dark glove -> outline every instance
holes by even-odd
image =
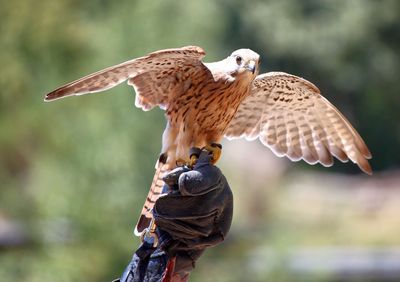
[[[132,259],[120,281],[126,282],[141,281],[160,281],[168,261],[174,258],[174,275],[183,279],[175,281],[185,281],[193,268],[196,261],[207,247],[213,246],[223,241],[229,230],[232,221],[233,205],[233,197],[229,185],[219,169],[210,163],[210,154],[206,151],[202,151],[197,162],[192,171],[186,167],[179,167],[170,172],[164,179],[169,193],[158,199],[154,206],[153,213],[157,227],[157,233],[159,237],[159,244],[157,249],[142,244]]]
[[[193,170],[189,171],[184,167],[177,168],[167,175],[165,181],[174,191],[178,185],[179,193],[171,193],[158,199],[153,210],[153,214],[157,227],[170,235],[171,239],[161,246],[170,257],[177,256],[175,271],[190,271],[194,267],[194,263],[206,248],[217,244],[223,241],[231,225],[233,209],[233,197],[229,186],[225,178],[217,167],[210,164],[210,156],[207,151],[203,151],[200,156]]]

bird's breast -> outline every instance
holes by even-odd
[[[189,156],[189,149],[192,147],[201,147],[215,142],[220,143],[228,126],[242,101],[249,93],[249,85],[247,84],[228,81],[214,81],[212,82],[203,82],[196,84],[192,84],[183,92],[175,97],[166,110],[166,115],[168,124],[163,136],[163,152],[168,152],[168,161],[173,165],[176,160],[188,160]]]

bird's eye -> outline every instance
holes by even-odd
[[[236,56],[236,63],[239,65],[241,65],[242,61],[243,60],[241,56]]]

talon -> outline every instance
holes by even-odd
[[[190,148],[189,152],[189,156],[192,157],[193,155],[197,156],[197,158],[199,157],[202,151],[202,149],[198,147],[194,147]]]
[[[189,152],[190,158],[190,159],[187,165],[189,166],[187,167],[193,168],[195,164],[196,164],[198,159],[200,155],[202,150],[200,148],[196,147],[192,147]]]
[[[214,164],[220,159],[222,152],[222,145],[217,143],[213,143],[209,145],[207,145],[203,148],[208,151],[212,154],[211,163]]]
[[[190,168],[193,168],[197,162],[198,158],[198,156],[194,154],[190,156],[190,159],[188,163],[187,162],[187,166]]]

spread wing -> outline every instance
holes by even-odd
[[[325,166],[331,166],[333,162],[332,155],[344,162],[350,160],[355,163],[367,174],[373,174],[367,159],[371,159],[371,154],[360,136],[345,117],[326,99],[321,95],[319,89],[310,82],[302,78],[281,72],[271,72],[257,76],[253,83],[251,94],[243,101],[224,135],[229,139],[244,137],[250,140],[259,138],[264,145],[269,147],[277,156],[286,156],[293,161],[304,160],[310,164],[320,163]]]
[[[160,50],[149,54],[149,55],[135,59],[105,69],[89,75],[63,86],[46,95],[45,101],[50,101],[73,95],[81,95],[103,91],[111,88],[127,80],[129,85],[134,86],[136,93],[136,98],[135,105],[145,110],[149,110],[157,105],[164,109],[175,95],[179,94],[190,86],[192,77],[204,76],[213,78],[208,68],[200,61],[206,54],[202,48],[194,46],[188,46],[180,48]]]

